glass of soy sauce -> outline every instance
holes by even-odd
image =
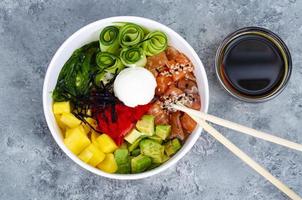
[[[215,62],[216,72],[218,78],[225,90],[238,99],[250,102],[262,102],[271,99],[279,94],[285,87],[290,77],[292,68],[292,64],[290,52],[284,42],[274,33],[266,29],[258,27],[247,27],[236,31],[227,36],[219,47],[217,51]]]

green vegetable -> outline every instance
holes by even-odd
[[[123,64],[129,67],[143,67],[146,65],[147,61],[146,56],[142,49],[139,47],[129,47],[131,48],[126,48],[122,49],[122,50],[120,54],[120,58]]]
[[[163,140],[159,137],[155,135],[153,136],[148,137],[148,139],[154,140],[156,142],[160,144],[161,144]]]
[[[136,128],[144,135],[148,136],[152,136],[154,133],[154,116],[150,115],[144,115],[141,120],[139,120],[136,124]]]
[[[131,163],[131,169],[132,173],[138,173],[142,172],[146,170],[150,167],[152,162],[151,160],[152,159],[147,156],[143,155],[139,155],[139,156],[132,158]]]
[[[152,56],[158,54],[162,52],[166,49],[168,44],[168,40],[166,34],[160,31],[153,31],[155,32],[151,32],[145,36],[143,44],[143,46],[142,46],[144,51],[147,56]]]
[[[139,148],[136,149],[131,152],[132,157],[133,156],[138,156],[141,152]]]
[[[168,156],[172,156],[173,155],[181,148],[181,144],[177,138],[173,139],[173,140],[166,143],[165,146],[165,152]]]
[[[171,131],[171,126],[169,125],[157,125],[155,129],[155,135],[156,135],[162,139],[163,140],[164,140],[170,135]]]
[[[98,42],[93,42],[86,45],[76,50],[64,65],[59,75],[56,86],[53,92],[53,100],[58,102],[59,101],[67,101],[73,98],[87,94],[89,92],[91,84],[91,75],[96,67],[94,56],[99,49],[98,46]]]
[[[96,62],[99,68],[97,69],[101,72],[105,70],[105,71],[113,74],[117,72],[117,73],[121,71],[124,67],[123,63],[121,61],[118,57],[111,53],[107,52],[99,52],[96,56]]]
[[[115,160],[118,166],[118,168],[117,173],[121,173],[122,174],[126,173],[130,173],[130,167],[131,169],[130,163],[130,159],[128,150],[124,148],[118,148],[114,153]]]
[[[131,171],[131,163],[129,162],[126,163],[118,165],[118,171],[117,169],[116,173],[121,174],[129,174]]]
[[[120,28],[119,37],[119,42],[120,44],[123,48],[137,45],[138,44],[143,40],[144,36],[144,32],[143,28],[138,25],[131,23],[126,23]]]
[[[124,137],[125,140],[131,144],[133,144],[137,139],[143,135],[143,134],[138,131],[134,128],[133,130]]]
[[[131,152],[136,149],[139,145],[140,141],[144,138],[142,137],[139,138],[132,144],[128,147],[128,150]]]
[[[104,71],[102,72],[101,72],[97,74],[96,75],[94,79],[95,84],[99,86],[100,86],[100,84],[102,81],[105,86],[114,76],[114,75],[108,72]]]
[[[156,168],[162,164],[160,163],[152,163],[148,169],[149,170]]]
[[[119,33],[119,29],[115,26],[108,26],[104,28],[100,34],[99,39],[100,48],[102,52],[108,52],[113,54],[117,54],[119,50],[119,38],[118,40]]]
[[[155,163],[161,163],[163,162],[164,154],[164,146],[163,146],[156,142],[150,139],[145,139],[140,142],[140,147],[142,154],[148,156],[152,158],[152,162]]]
[[[121,148],[117,149],[114,153],[115,159],[117,163],[117,164],[121,164],[126,163],[129,159],[128,150],[123,148]]]
[[[165,161],[169,160],[170,157],[165,154],[164,154],[163,158],[162,163],[167,162]]]

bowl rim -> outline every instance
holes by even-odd
[[[130,16],[116,16],[98,20],[88,24],[84,26],[75,32],[65,40],[57,50],[51,60],[48,66],[45,76],[43,86],[43,91],[42,95],[44,116],[46,120],[49,129],[53,137],[56,142],[66,155],[83,168],[97,175],[112,179],[127,180],[133,180],[145,178],[158,174],[164,171],[179,161],[193,146],[196,142],[200,135],[202,131],[202,127],[197,127],[192,134],[193,138],[189,141],[186,141],[186,146],[181,148],[181,150],[166,162],[158,167],[148,171],[142,173],[134,174],[112,174],[104,172],[83,162],[75,155],[71,151],[67,149],[59,135],[55,129],[51,124],[49,109],[49,105],[47,105],[47,99],[49,96],[49,91],[47,91],[47,86],[49,81],[51,77],[51,71],[54,66],[55,61],[57,60],[59,56],[73,39],[75,38],[87,29],[93,27],[101,22],[106,23],[111,23],[115,21],[119,21],[132,22],[134,23],[139,22],[143,24],[155,24],[163,29],[167,30],[171,34],[170,37],[173,37],[180,41],[190,52],[195,60],[198,64],[197,68],[198,67],[201,73],[201,76],[203,80],[204,96],[205,102],[203,102],[203,111],[206,112],[208,111],[209,101],[209,90],[208,81],[204,66],[199,57],[195,51],[187,41],[176,32],[167,26],[158,22],[154,20],[142,17]]]

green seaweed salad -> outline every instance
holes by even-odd
[[[54,102],[53,109],[57,122],[63,133],[65,145],[84,162],[109,173],[118,173],[123,174],[134,173],[138,173],[155,168],[165,162],[181,148],[181,142],[176,138],[170,138],[171,132],[171,125],[167,124],[156,124],[152,115],[148,115],[147,112],[152,103],[135,108],[131,108],[124,105],[116,98],[113,92],[113,83],[117,74],[127,67],[145,67],[148,57],[155,56],[163,52],[167,49],[168,41],[166,34],[160,31],[153,31],[151,32],[140,26],[132,23],[114,23],[113,25],[105,27],[101,32],[98,40],[85,45],[75,51],[64,65],[59,75],[56,86],[52,95]],[[114,124],[114,131],[105,131],[101,124],[108,127]],[[111,118],[104,116],[110,108]],[[129,121],[130,116],[135,116],[136,121]]]

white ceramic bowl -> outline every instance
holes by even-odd
[[[63,138],[52,111],[52,105],[53,103],[51,94],[55,87],[59,73],[64,64],[76,49],[90,42],[98,40],[100,31],[105,27],[112,24],[114,22],[132,22],[145,27],[150,30],[160,30],[166,33],[168,37],[170,45],[187,55],[194,65],[196,70],[194,71],[197,81],[202,103],[202,111],[207,112],[209,101],[209,95],[208,82],[204,67],[198,56],[191,46],[178,34],[174,31],[166,26],[157,22],[146,18],[126,16],[121,16],[119,17],[113,17],[100,20],[87,25],[76,32],[67,39],[60,47],[55,54],[50,63],[47,70],[44,82],[43,91],[43,105],[45,117],[49,128],[55,140],[62,150],[75,162],[82,167],[98,175],[114,179],[136,179],[145,178],[159,173],[167,169],[183,157],[192,147],[199,137],[202,130],[199,126],[189,137],[183,146],[176,155],[175,155],[165,163],[158,167],[152,170],[137,174],[109,174],[91,166],[83,162],[75,155],[67,149],[63,142]]]

